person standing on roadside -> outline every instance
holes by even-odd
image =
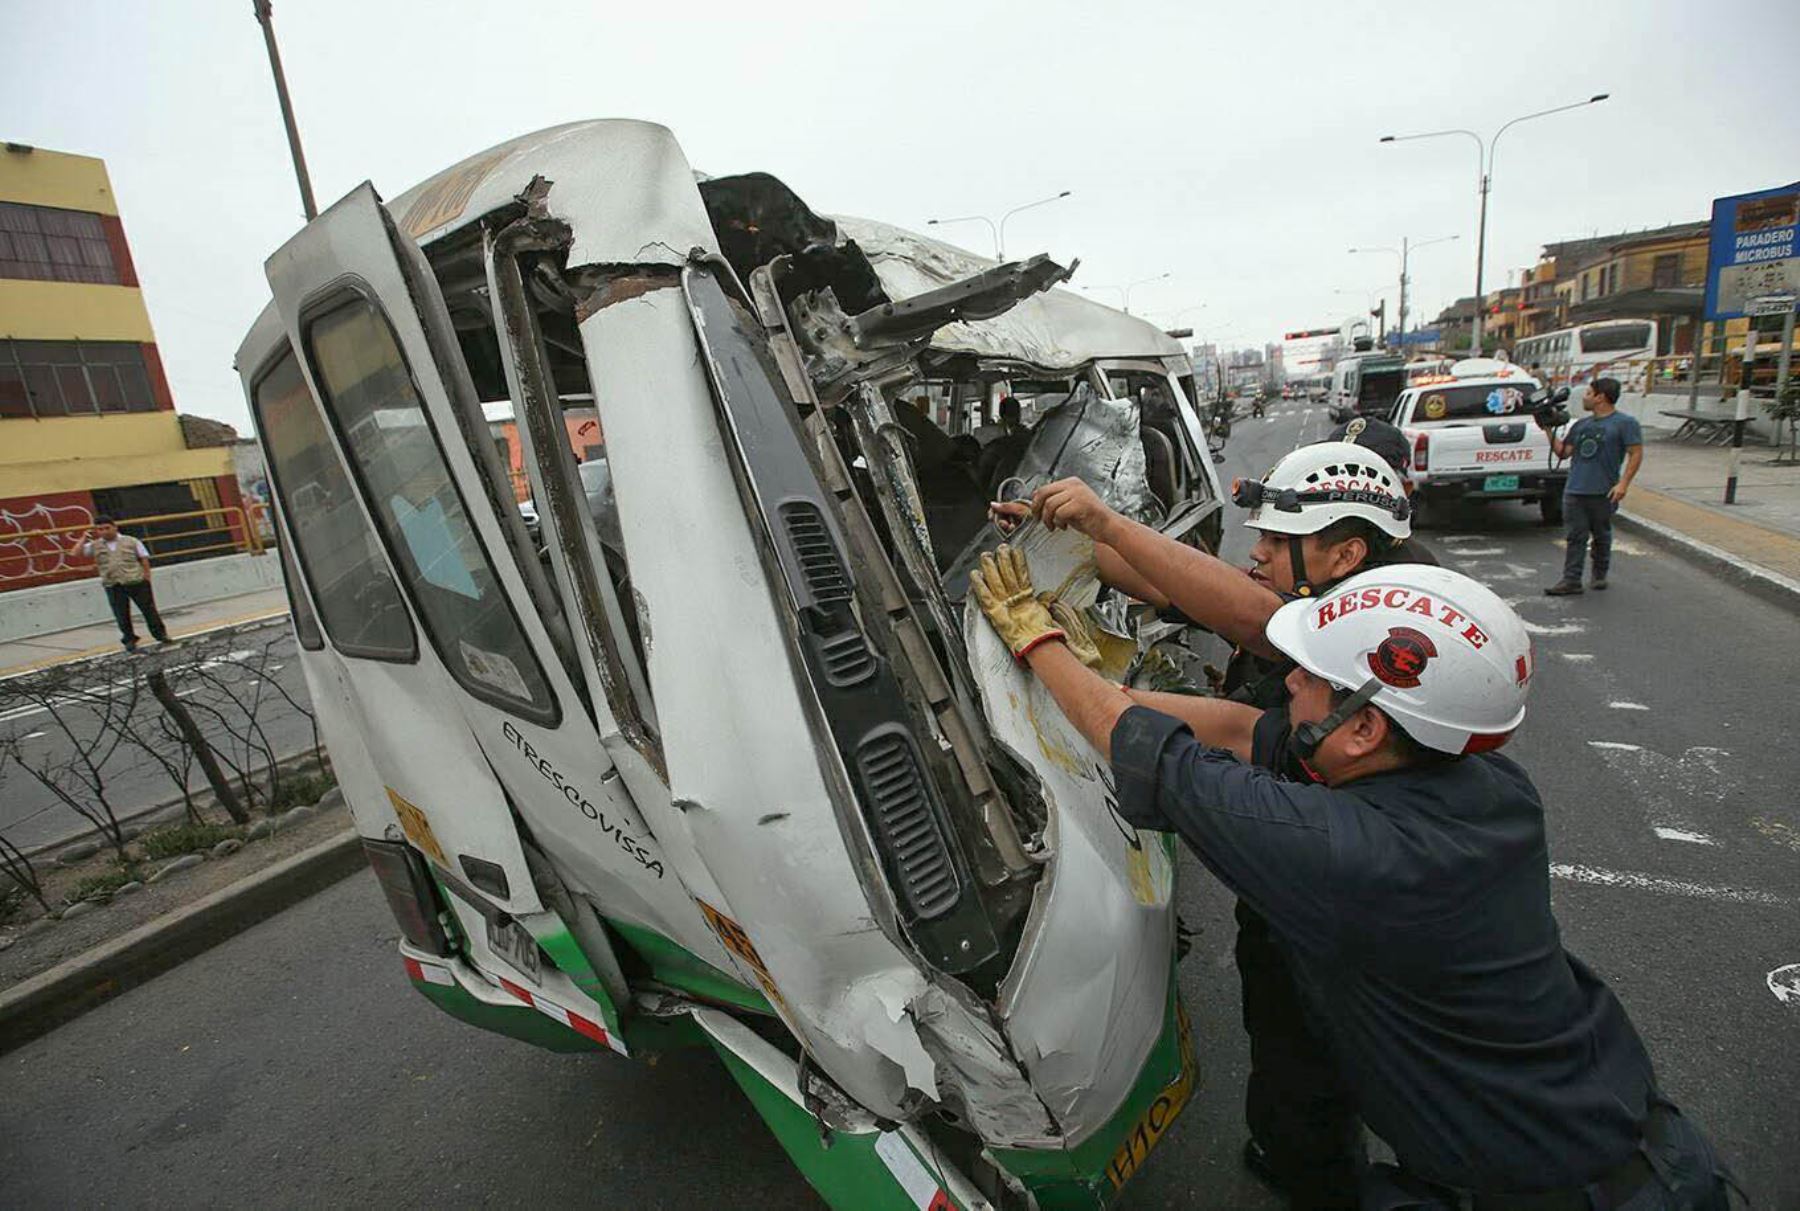
[[[1599,377],[1592,380],[1583,397],[1582,406],[1590,415],[1580,418],[1560,440],[1552,430],[1545,430],[1556,455],[1571,462],[1563,500],[1566,520],[1566,553],[1561,580],[1544,590],[1546,595],[1563,596],[1583,593],[1582,570],[1592,540],[1592,588],[1606,590],[1611,558],[1613,518],[1641,465],[1643,456],[1641,427],[1636,419],[1616,411],[1621,386],[1615,378]]]
[[[1593,588],[1606,588],[1606,574],[1613,564],[1613,518],[1643,463],[1643,432],[1635,418],[1618,411],[1618,381],[1615,377],[1592,380],[1579,405],[1590,413],[1574,422],[1565,438],[1556,436],[1554,430],[1544,430],[1557,457],[1570,460],[1570,478],[1562,490],[1562,515],[1568,519],[1568,552],[1562,556],[1562,579],[1543,592],[1549,597],[1566,597],[1582,592],[1580,570],[1588,555],[1589,539],[1593,545]]]
[[[113,519],[100,515],[91,527],[77,539],[75,551],[92,558],[121,633],[122,644],[128,653],[136,650],[138,642],[130,611],[135,602],[154,639],[163,645],[171,642],[154,600],[149,552],[140,539],[120,533]]]

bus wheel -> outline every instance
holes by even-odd
[[[1542,524],[1549,526],[1558,525],[1562,523],[1564,519],[1563,500],[1559,494],[1547,493],[1539,498],[1539,506]]]

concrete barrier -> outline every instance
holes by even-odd
[[[154,568],[153,581],[158,607],[165,611],[280,586],[281,582],[280,560],[273,551],[256,554],[237,554]],[[0,643],[110,621],[111,609],[96,577],[81,580],[0,593]]]

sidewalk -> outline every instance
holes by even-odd
[[[0,678],[38,668],[121,651],[117,626],[109,622],[0,643]],[[179,638],[224,627],[287,614],[288,606],[284,590],[278,587],[162,611],[171,637]],[[139,631],[143,631],[141,619],[134,619]],[[151,642],[146,634],[140,636],[146,646]]]
[[[1623,526],[1636,528],[1705,562],[1727,564],[1781,596],[1800,601],[1800,464],[1773,465],[1776,449],[1765,445],[1746,446],[1742,452],[1736,505],[1722,504],[1731,455],[1731,449],[1669,440],[1666,436],[1651,435],[1646,438],[1644,462],[1619,518]]]

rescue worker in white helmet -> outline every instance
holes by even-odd
[[[1105,583],[1215,632],[1235,647],[1221,689],[1247,710],[1229,715],[1241,730],[1209,738],[1288,778],[1309,779],[1308,771],[1287,747],[1282,726],[1291,663],[1267,640],[1265,626],[1285,601],[1312,595],[1369,566],[1408,558],[1409,511],[1400,476],[1376,452],[1349,442],[1324,442],[1294,449],[1258,481],[1238,481],[1233,500],[1250,511],[1245,525],[1257,532],[1249,574],[1112,511],[1080,479],[1066,479],[1037,490],[1030,509],[1051,528],[1073,528],[1093,538],[1100,575]],[[1242,983],[1242,1020],[1251,1044],[1251,1066],[1246,1085],[1244,1162],[1250,1170],[1307,1211],[1354,1207],[1357,1175],[1365,1161],[1359,1124],[1323,1042],[1302,1010],[1284,954],[1254,906],[1239,900],[1234,955]],[[1159,707],[1187,720],[1192,712],[1207,712],[1217,700],[1167,694]]]
[[[1311,784],[1285,780],[1246,759],[1255,707],[1207,698],[1191,716],[1161,710],[1167,696],[1122,691],[1071,653],[1049,611],[1035,596],[1023,555],[1007,546],[984,558],[970,589],[996,631],[1112,766],[1121,816],[1135,827],[1179,832],[1206,867],[1268,919],[1290,960],[1308,1017],[1325,1037],[1355,1110],[1393,1150],[1398,1164],[1369,1166],[1361,1176],[1362,1207],[1496,1211],[1726,1209],[1729,1179],[1702,1133],[1661,1094],[1647,1051],[1617,998],[1591,970],[1564,950],[1551,906],[1543,804],[1524,769],[1496,752],[1523,722],[1534,657],[1523,623],[1490,589],[1445,568],[1379,567],[1281,609],[1267,625],[1270,642],[1290,660],[1289,743],[1317,775]]]

